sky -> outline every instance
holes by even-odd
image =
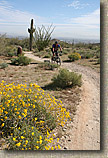
[[[98,0],[5,0],[0,0],[0,33],[2,34],[6,33],[7,35],[16,36],[24,36],[29,37],[28,30],[30,26],[31,19],[34,19],[34,27],[41,27],[43,24],[46,28],[52,24],[55,28],[52,35],[52,38],[68,38],[75,39],[73,38],[80,39],[100,39],[100,1]]]

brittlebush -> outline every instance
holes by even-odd
[[[45,92],[41,87],[34,83],[30,83],[29,85],[25,84],[21,84],[15,85],[14,83],[6,84],[4,80],[0,85],[0,121],[2,132],[2,137],[6,138],[7,142],[8,145],[9,143],[8,149],[19,150],[55,150],[60,149],[60,146],[58,142],[58,146],[54,146],[54,145],[53,141],[55,136],[52,133],[53,129],[58,126],[64,126],[67,120],[70,116],[69,117],[69,112],[64,108],[62,102],[58,100],[46,93]],[[53,145],[48,145],[51,144]]]

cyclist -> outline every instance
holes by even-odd
[[[52,52],[54,57],[54,55],[58,56],[58,51],[57,53],[59,47],[62,54],[62,49],[60,45],[59,45],[57,41],[56,40],[55,44],[52,45]]]

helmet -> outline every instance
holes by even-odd
[[[57,40],[56,42],[55,40],[55,44],[58,44]]]

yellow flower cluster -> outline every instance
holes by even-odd
[[[80,60],[81,59],[81,55],[79,53],[75,52],[75,56],[76,54]]]
[[[0,82],[0,114],[2,133],[5,137],[5,134],[11,135],[11,139],[9,140],[11,145],[11,149],[24,150],[55,150],[60,149],[60,145],[56,146],[52,145],[53,146],[46,145],[49,143],[53,143],[54,136],[51,135],[52,130],[57,126],[60,125],[60,126],[64,126],[67,120],[70,116],[69,117],[69,112],[64,108],[62,102],[46,93],[42,88],[35,83],[30,83],[29,85],[25,84],[21,84],[15,85],[14,83],[6,84],[3,80],[1,84]],[[8,133],[5,132],[8,131]]]

